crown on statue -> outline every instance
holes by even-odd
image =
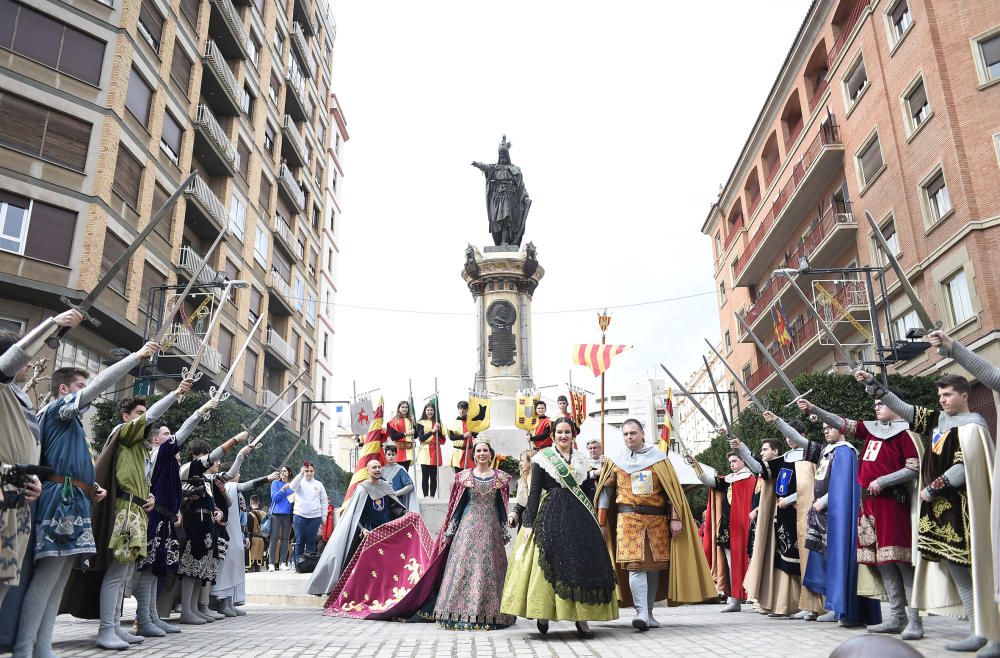
[[[511,143],[506,140],[506,136],[503,135],[500,143],[498,149],[498,153],[508,153],[511,146]]]

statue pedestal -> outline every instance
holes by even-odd
[[[475,388],[493,393],[490,428],[486,433],[497,452],[507,455],[516,455],[529,446],[524,430],[514,428],[514,414],[517,390],[534,386],[531,363],[531,299],[544,271],[537,261],[535,247],[530,243],[522,249],[512,246],[487,246],[482,252],[471,246],[466,250],[466,262],[462,275],[473,297],[475,308],[475,328],[478,337],[477,344]]]

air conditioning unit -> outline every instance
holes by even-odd
[[[834,224],[841,224],[854,223],[853,215],[854,214],[850,213],[839,212],[834,214]]]

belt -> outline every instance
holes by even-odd
[[[118,491],[117,498],[128,501],[140,506],[144,506],[147,502],[147,500],[134,495],[126,491]]]
[[[67,481],[71,481],[72,485],[80,489],[89,499],[93,499],[96,492],[94,486],[91,484],[85,483],[79,480],[73,479],[68,476],[54,474],[48,476],[45,481],[63,485],[65,485]]]
[[[618,504],[618,513],[625,514],[656,515],[654,516],[667,516],[668,512],[666,509],[657,507],[641,505],[630,505]]]
[[[177,513],[170,510],[159,504],[154,504],[153,511],[157,512],[162,516],[166,518],[173,518]]]

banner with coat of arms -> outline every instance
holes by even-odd
[[[352,434],[360,436],[365,436],[369,431],[374,414],[373,402],[369,399],[364,399],[350,404],[351,423],[350,425]]]
[[[569,387],[570,409],[572,417],[578,429],[587,418],[586,403],[586,392],[573,386]]]
[[[517,428],[533,432],[538,423],[538,418],[535,411],[535,406],[540,400],[540,393],[533,391],[519,391],[516,398],[515,419],[515,425]]]
[[[475,433],[483,432],[490,427],[490,422],[491,400],[488,393],[484,391],[471,391],[468,402],[469,406],[467,421],[467,427],[468,431]]]

